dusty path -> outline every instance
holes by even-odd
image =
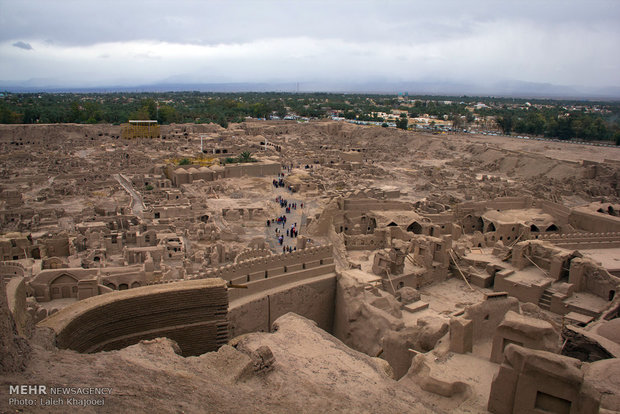
[[[297,223],[296,229],[301,236],[301,226],[303,222],[303,209],[301,209],[301,205],[304,201],[297,196],[293,194],[285,188],[278,188],[272,187],[272,191],[270,203],[277,208],[278,213],[277,217],[285,215],[287,220],[285,224],[273,224],[265,229],[265,235],[271,249],[276,253],[282,253],[282,247],[287,247],[296,248],[297,243],[296,238],[292,237],[285,232]],[[289,204],[297,203],[297,209],[291,209],[289,213],[286,213],[286,208],[282,207],[274,200],[279,196],[288,201]],[[284,236],[284,241],[281,247],[277,240],[277,236],[275,230],[277,228],[280,234]],[[269,219],[274,219],[274,216]]]

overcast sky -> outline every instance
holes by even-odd
[[[0,0],[0,80],[75,87],[123,85],[141,85],[158,82],[193,83],[246,82],[386,81],[390,82],[417,81],[485,83],[512,80],[592,87],[620,86],[620,0],[554,0],[354,1],[248,1],[155,0],[151,1],[79,0]]]

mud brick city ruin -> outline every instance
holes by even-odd
[[[209,124],[45,125],[0,125],[0,227],[0,332],[2,389],[22,385],[110,387],[104,407],[84,407],[84,412],[195,412],[544,413],[620,413],[620,149],[570,143],[467,134],[439,135],[331,121],[247,121],[225,127]],[[14,406],[3,393],[0,412],[68,412],[66,406]]]

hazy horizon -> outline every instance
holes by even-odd
[[[325,1],[290,2],[284,1],[133,1],[0,1],[0,87],[46,89],[130,88],[152,85],[218,85],[225,84],[302,85],[300,89],[346,91],[346,85],[363,85],[378,92],[387,92],[409,85],[420,89],[405,92],[470,93],[515,95],[584,96],[620,97],[620,55],[616,52],[620,39],[620,2],[608,0],[582,1],[455,1],[345,1],[335,4]]]

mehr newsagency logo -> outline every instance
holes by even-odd
[[[9,397],[8,404],[14,406],[83,406],[104,406],[106,397],[112,395],[112,388],[108,387],[94,387],[50,386],[38,384],[31,384],[27,385],[8,385]]]

